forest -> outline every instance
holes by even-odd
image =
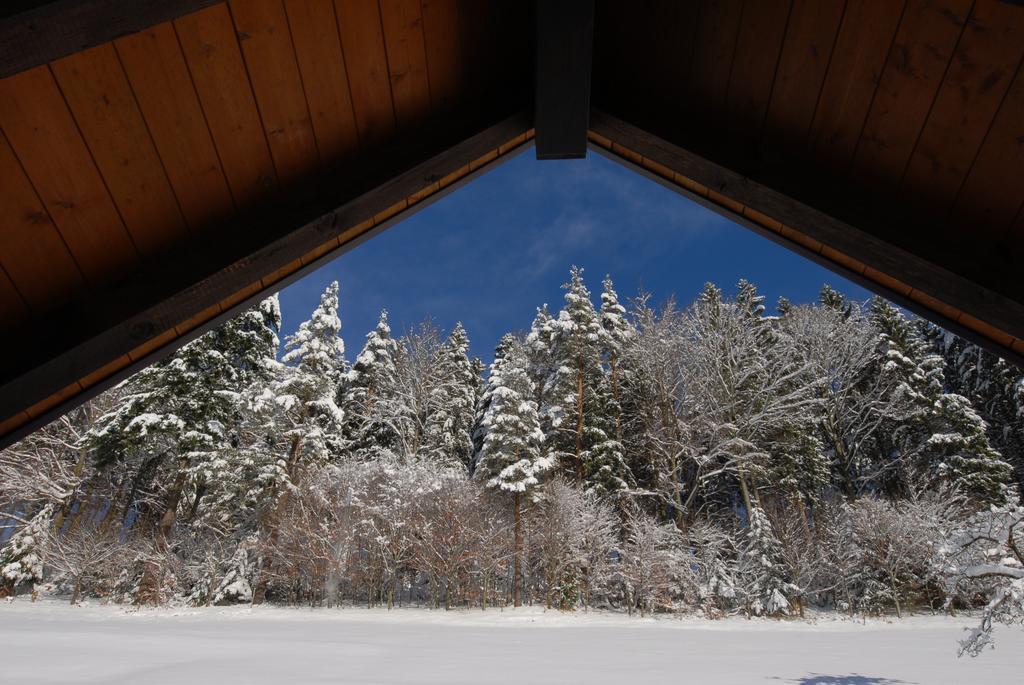
[[[809,610],[872,615],[981,609],[981,622],[961,644],[972,655],[991,644],[992,625],[1024,621],[1024,374],[1021,369],[877,297],[858,304],[825,285],[816,304],[796,305],[780,299],[772,316],[754,285],[741,280],[732,299],[711,283],[688,305],[652,304],[644,294],[623,305],[607,277],[597,304],[574,266],[558,313],[541,306],[528,330],[502,336],[489,366],[469,355],[468,335],[460,323],[445,335],[429,322],[396,337],[384,312],[351,363],[342,340],[338,283],[330,284],[307,320],[280,344],[280,307],[274,295],[0,453],[0,595],[33,597],[44,593],[132,604],[287,604],[490,608],[530,604],[565,610],[601,609],[643,614],[804,616]]]

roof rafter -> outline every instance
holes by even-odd
[[[585,158],[587,150],[587,128],[590,110],[590,94],[594,23],[594,0],[561,0],[550,2],[541,0],[537,5],[535,119],[537,160]]]

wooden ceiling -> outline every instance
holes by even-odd
[[[6,331],[0,354],[0,446],[190,339],[267,292],[280,287],[529,145],[535,130],[539,158],[581,157],[589,146],[1017,361],[1024,357],[1024,124],[1024,6],[998,0],[564,0],[218,0],[61,0],[8,4],[0,13],[0,324]]]
[[[999,0],[726,0],[702,2],[612,1],[597,2],[594,68],[594,107],[618,122],[632,125],[669,158],[664,143],[715,169],[695,170],[697,184],[726,199],[719,206],[768,218],[757,223],[778,235],[775,225],[797,224],[793,241],[827,263],[947,325],[979,334],[1009,357],[1024,354],[1024,131],[1024,6]],[[626,149],[635,136],[603,117],[604,126],[590,125]],[[803,217],[777,206],[780,196],[803,205]]]

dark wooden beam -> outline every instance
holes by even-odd
[[[585,158],[587,150],[587,132],[590,110],[591,65],[593,48],[594,0],[538,0],[536,8],[536,43],[535,142],[537,159]]]
[[[192,246],[155,263],[127,281],[102,290],[62,312],[22,325],[20,336],[4,336],[0,357],[14,361],[0,370],[0,422],[15,415],[229,297],[374,216],[493,151],[530,129],[530,117],[523,112],[483,128],[451,130],[451,119],[396,141],[370,157],[374,162],[351,166],[307,184],[287,197],[205,233],[201,248]]]
[[[755,210],[840,253],[872,268],[960,311],[964,312],[1017,339],[1024,339],[1024,303],[980,285],[961,274],[947,270],[916,254],[891,244],[878,237],[888,230],[896,231],[901,226],[867,228],[846,222],[726,167],[686,150],[604,112],[593,110],[590,129],[602,137],[668,169],[705,186],[728,199]],[[779,235],[766,230],[759,232],[858,283],[1017,364],[1024,362],[1021,355],[1003,344],[955,321],[920,302],[889,289],[877,282],[851,271],[824,256],[812,253]],[[721,213],[730,213],[719,205],[691,196]],[[736,214],[730,214],[739,223],[751,227],[752,222]]]
[[[5,77],[144,29],[224,1],[220,0],[57,0],[43,3],[19,3],[23,9],[0,18],[0,78]]]

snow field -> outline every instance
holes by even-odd
[[[273,607],[134,610],[111,606],[72,607],[48,601],[33,604],[21,599],[0,606],[0,639],[5,646],[1,681],[13,683],[217,683],[357,683],[364,684],[557,683],[619,684],[638,683],[796,683],[801,685],[1018,684],[1024,671],[1024,630],[1000,629],[995,650],[974,659],[956,657],[956,642],[972,619],[919,616],[896,622],[839,620],[829,617],[809,622],[758,620],[638,619],[615,614],[566,614],[535,609],[443,612],[418,609],[293,609]]]

